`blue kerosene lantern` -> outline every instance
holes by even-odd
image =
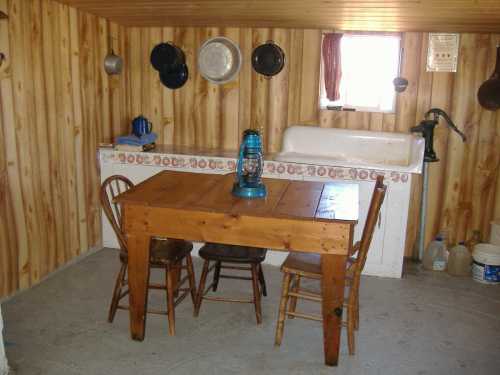
[[[240,146],[239,155],[237,166],[237,176],[232,191],[233,195],[238,197],[251,199],[256,198],[262,198],[266,196],[266,189],[261,178],[263,170],[263,166],[262,143],[260,135],[258,131],[251,129],[244,130],[242,142]]]

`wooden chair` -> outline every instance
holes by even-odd
[[[196,291],[195,279],[191,253],[193,247],[192,243],[186,241],[152,238],[150,248],[150,259],[149,264],[151,268],[160,268],[165,270],[165,284],[148,283],[148,289],[158,289],[166,291],[167,301],[167,311],[147,310],[148,313],[168,315],[169,335],[175,335],[175,308],[190,292],[193,303],[195,303]],[[107,178],[101,186],[100,199],[105,213],[118,239],[120,247],[120,255],[121,267],[117,276],[108,316],[108,322],[112,322],[116,313],[117,309],[128,309],[128,307],[119,304],[120,300],[128,294],[127,275],[128,256],[126,239],[122,230],[122,218],[120,206],[113,202],[116,196],[135,186],[128,178],[118,175],[114,175]],[[182,270],[186,270],[187,275],[180,280]],[[182,287],[186,282],[190,283],[188,287]]]
[[[218,301],[248,303],[253,303],[255,308],[257,324],[262,323],[261,300],[261,295],[267,296],[266,286],[261,264],[264,260],[266,255],[266,249],[242,246],[208,243],[201,248],[199,252],[200,257],[204,259],[204,264],[198,288],[194,315],[198,316],[201,305],[203,299]],[[217,289],[220,278],[251,280],[253,289],[253,299],[230,298],[211,296],[206,296],[211,288],[214,293]],[[251,272],[251,277],[246,277],[235,275],[221,274],[221,269],[244,270]],[[212,271],[214,271],[212,283],[205,289],[206,280],[208,275]],[[210,262],[214,263],[210,267]]]
[[[275,345],[279,346],[282,341],[285,319],[297,317],[311,320],[322,321],[322,317],[314,315],[296,312],[297,299],[303,299],[318,302],[322,301],[321,294],[302,288],[300,284],[302,278],[322,280],[320,254],[291,253],[282,265],[281,269],[284,274],[279,312],[275,340]],[[348,289],[348,294],[345,303],[347,310],[347,321],[343,322],[343,326],[347,326],[349,355],[353,355],[355,351],[354,331],[359,328],[359,294],[360,276],[365,264],[369,248],[382,203],[384,199],[387,187],[383,183],[383,176],[378,176],[376,182],[361,240],[351,248],[347,263],[346,276],[346,285]]]

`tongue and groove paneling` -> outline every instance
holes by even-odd
[[[98,199],[99,176],[96,161],[96,151],[100,142],[109,142],[113,136],[124,132],[127,125],[125,106],[123,102],[126,75],[109,77],[101,67],[112,42],[116,53],[122,53],[125,40],[124,28],[106,20],[53,1],[41,0],[20,1],[14,0],[0,0],[0,8],[9,18],[0,20],[0,50],[7,56],[0,69],[0,298],[30,287],[61,266],[92,249],[100,247],[100,207]]]

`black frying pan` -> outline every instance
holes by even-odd
[[[497,57],[495,70],[491,77],[481,85],[478,91],[477,97],[479,102],[481,106],[488,110],[495,111],[500,108],[500,46],[497,46]]]
[[[283,69],[285,62],[285,55],[282,49],[272,41],[268,41],[254,49],[252,56],[252,66],[256,72],[265,76],[269,77],[273,76],[277,74]]]
[[[185,84],[188,79],[188,69],[186,64],[183,64],[174,70],[170,70],[160,71],[160,79],[163,85],[164,85],[168,88],[173,89],[177,89],[181,87]]]
[[[160,43],[154,47],[151,53],[150,60],[153,67],[160,72],[165,71],[178,69],[181,65],[185,64],[185,56],[183,50],[171,43]]]

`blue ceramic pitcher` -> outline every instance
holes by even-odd
[[[141,116],[136,117],[132,122],[132,133],[138,137],[140,137],[143,135],[150,133],[152,130],[152,123],[146,118],[141,115]]]

